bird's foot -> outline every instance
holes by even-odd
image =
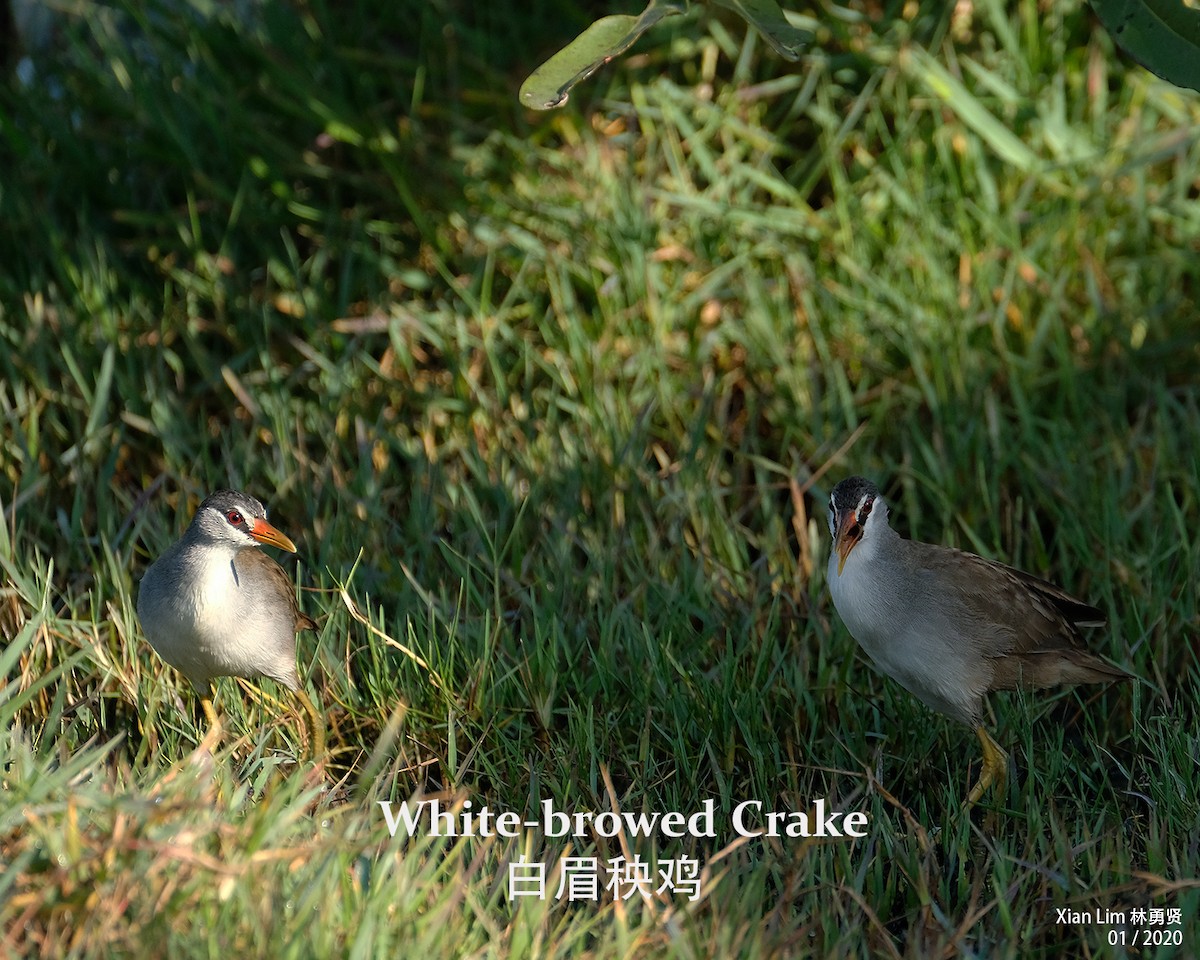
[[[317,768],[323,770],[327,751],[325,724],[323,718],[312,701],[301,688],[293,692],[295,697],[308,715],[311,758]]]
[[[222,726],[210,698],[204,695],[199,702],[208,721],[209,726],[200,744],[200,748],[206,750],[209,754],[213,754],[220,743],[222,732]]]
[[[995,741],[981,724],[974,729],[981,744],[983,756],[983,763],[979,778],[964,802],[964,808],[969,808],[979,801],[985,792],[994,785],[999,792],[1003,792],[1007,776],[1008,755]]]

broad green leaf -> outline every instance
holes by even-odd
[[[815,39],[812,33],[792,27],[778,4],[773,0],[715,0],[721,5],[738,13],[758,30],[771,47],[781,56],[794,62]]]
[[[1178,86],[1200,90],[1200,7],[1189,5],[1183,0],[1092,0],[1092,6],[1115,42],[1134,60],[1158,76]]]
[[[519,93],[520,102],[527,107],[542,110],[555,108],[565,103],[573,86],[587,78],[599,68],[624,52],[647,30],[665,17],[685,12],[685,3],[668,0],[652,0],[640,16],[616,15],[598,19],[573,41],[536,69],[524,82]]]

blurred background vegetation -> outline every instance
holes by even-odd
[[[1200,772],[1197,735],[1200,422],[1200,99],[1122,62],[1086,5],[1013,2],[818,7],[815,52],[796,66],[773,58],[737,16],[703,11],[668,20],[549,115],[526,113],[515,95],[527,72],[609,6],[566,3],[120,3],[66,5],[13,65],[0,97],[0,634],[4,639],[0,911],[13,952],[126,953],[166,941],[179,953],[514,955],[1009,955],[1110,948],[1102,926],[1056,923],[1053,907],[1177,906],[1194,953]],[[852,471],[881,483],[902,533],[965,547],[1050,576],[1111,613],[1094,646],[1144,682],[1062,695],[996,698],[1001,734],[1016,763],[1009,794],[970,818],[955,811],[972,777],[973,740],[873,673],[834,615],[823,587],[827,488]],[[321,632],[301,638],[301,673],[325,708],[333,751],[326,786],[294,765],[299,727],[271,691],[224,682],[217,697],[232,736],[213,762],[192,753],[203,727],[194,700],[142,641],[133,611],[137,578],[212,488],[232,484],[258,495],[301,548],[295,574]],[[864,842],[647,845],[642,855],[696,854],[711,868],[701,902],[508,902],[505,865],[520,851],[555,864],[561,844],[389,840],[374,802],[422,791],[523,812],[550,795],[565,809],[688,810],[758,797],[771,809],[804,809],[816,796],[872,816]]]

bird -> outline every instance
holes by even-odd
[[[989,691],[1044,688],[1062,684],[1097,683],[1128,679],[1131,675],[1086,650],[1080,628],[1104,626],[1103,612],[1044,580],[1007,565],[960,550],[903,538],[888,525],[888,504],[874,483],[855,475],[839,482],[832,490],[827,514],[833,544],[826,574],[833,603],[848,630],[877,667],[932,709],[970,726],[980,741],[984,758],[979,778],[968,794],[964,806],[973,806],[991,786],[1003,791],[1009,757],[983,724],[985,698]]]
[[[219,725],[212,701],[212,680],[217,677],[270,678],[286,687],[302,705],[311,723],[310,743],[314,761],[325,755],[325,730],[320,714],[301,686],[295,663],[295,637],[298,631],[317,627],[314,620],[300,611],[291,580],[278,563],[259,549],[264,543],[295,553],[294,541],[266,521],[267,511],[258,499],[241,491],[221,489],[208,496],[200,505],[183,536],[150,565],[141,579],[137,603],[138,617],[147,640],[162,659],[182,673],[199,692],[202,707],[212,729]]]

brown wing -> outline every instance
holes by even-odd
[[[1099,609],[1078,599],[1050,582],[1010,566],[981,558],[975,556],[976,560],[999,570],[1027,589],[1042,601],[1051,605],[1061,617],[1073,625],[1091,627],[1105,626],[1107,619]]]
[[[970,587],[960,590],[960,599],[981,625],[991,625],[981,651],[992,662],[993,674],[989,689],[1039,688],[1064,684],[1112,681],[1129,677],[1128,673],[1110,665],[1088,650],[1079,627],[1105,625],[1104,613],[1049,582],[1009,566],[960,551],[941,548],[939,562],[957,568],[959,573],[950,580]]]
[[[238,553],[236,563],[240,573],[248,578],[264,580],[264,587],[273,596],[285,597],[290,608],[296,631],[317,628],[316,622],[300,610],[296,597],[294,584],[282,567],[273,559],[258,549],[247,549]]]

